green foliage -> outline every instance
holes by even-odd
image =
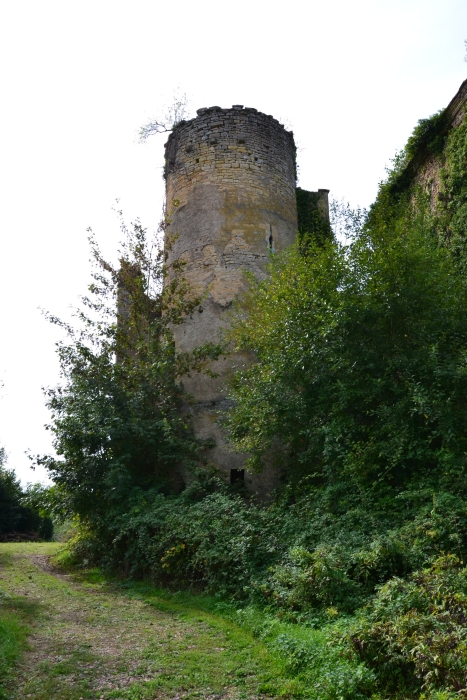
[[[0,533],[3,534],[14,530],[21,525],[24,515],[21,505],[22,490],[18,479],[16,478],[13,470],[9,470],[4,466],[6,459],[3,447],[0,454]]]
[[[447,127],[447,116],[445,110],[441,110],[427,118],[420,119],[412,134],[409,138],[405,147],[405,155],[407,160],[417,157],[423,152],[423,155],[438,153],[443,149],[445,142],[445,135]]]
[[[381,184],[379,198],[387,193],[395,202],[402,196],[407,194],[412,184],[418,168],[428,156],[439,156],[444,148],[448,131],[448,116],[445,110],[441,110],[428,118],[419,120],[413,132],[403,150],[395,156],[392,169],[388,173],[387,181]]]
[[[467,689],[467,571],[455,556],[446,556],[436,560],[429,568],[413,573],[408,580],[394,578],[383,586],[366,610],[363,618],[357,622],[351,633],[351,642],[363,661],[376,670],[378,682],[382,690],[397,693],[441,690],[458,692]]]
[[[4,448],[0,448],[0,537],[14,533],[25,533],[36,535],[45,540],[51,539],[53,532],[53,524],[48,514],[37,507],[35,503],[30,501],[28,497],[28,491],[24,492],[13,470],[7,470],[6,465],[6,454]]]
[[[381,184],[377,199],[370,209],[370,221],[374,218],[387,220],[400,218],[400,207],[417,198],[417,190],[420,186],[417,175],[422,174],[423,185],[430,194],[434,228],[440,240],[449,250],[460,269],[465,273],[467,254],[466,246],[467,202],[467,120],[464,115],[462,122],[454,127],[449,122],[449,116],[444,109],[427,119],[421,119],[403,150],[396,156],[386,181]],[[424,172],[425,162],[431,163],[431,170]]]
[[[266,519],[263,510],[249,506],[239,497],[220,492],[198,494],[196,498],[189,489],[179,496],[162,494],[156,491],[140,494],[139,499],[130,491],[126,506],[118,514],[114,511],[105,521],[108,531],[104,539],[99,531],[81,529],[78,538],[71,543],[81,560],[96,561],[110,568],[118,567],[129,575],[149,575],[159,581],[172,586],[193,587],[241,598],[247,597],[254,578],[263,572],[270,560],[270,540],[263,537],[263,523]]]
[[[450,132],[446,142],[446,146],[443,152],[443,166],[440,172],[440,187],[438,207],[438,214],[440,222],[439,229],[442,238],[455,257],[464,273],[467,265],[466,232],[467,226],[467,120],[464,116],[462,123]]]
[[[334,241],[304,257],[296,247],[271,265],[271,278],[252,285],[252,290],[243,302],[233,335],[237,347],[255,352],[256,362],[238,374],[231,385],[235,406],[229,419],[230,432],[237,449],[251,454],[250,465],[259,469],[277,440],[283,445],[283,464],[291,475],[314,474],[315,483],[331,486],[364,503],[380,497],[391,497],[419,480],[437,485],[446,475],[452,489],[455,481],[462,490],[467,437],[464,428],[467,417],[465,357],[467,289],[445,250],[439,248],[432,236],[427,211],[409,212],[392,227],[381,225],[361,231],[347,247]]]
[[[38,534],[41,539],[46,541],[50,541],[54,534],[54,523],[52,517],[54,507],[56,487],[52,486],[45,486],[39,483],[28,484],[23,494],[23,504],[40,516],[40,522],[38,530]]]
[[[217,492],[191,503],[183,499],[168,514],[157,538],[153,540],[150,553],[165,579],[179,585],[196,584],[221,594],[230,593],[237,597],[244,598],[252,581],[267,565],[270,555],[268,548],[269,542],[263,538],[263,510],[249,507],[240,496],[231,496]]]
[[[302,675],[311,681],[310,696],[314,698],[325,698],[331,700],[362,700],[368,697],[374,685],[374,676],[371,672],[363,663],[355,664],[350,659],[342,658],[338,649],[326,649],[326,636],[322,635],[321,644],[317,643],[316,634],[308,638],[301,638],[296,634],[286,634],[282,633],[276,638],[274,646],[285,659],[289,673]]]
[[[270,607],[276,609],[281,618],[317,624],[322,624],[327,618],[353,612],[369,600],[378,586],[395,576],[402,577],[445,552],[452,552],[463,558],[467,556],[467,502],[458,495],[440,493],[434,496],[428,492],[401,492],[392,504],[386,500],[373,503],[372,509],[365,510],[357,504],[340,513],[329,489],[311,490],[301,483],[294,503],[276,505],[269,509],[263,536],[282,543],[282,548],[276,548],[276,556],[258,589]],[[274,510],[277,519],[282,512],[281,529],[274,524]]]
[[[306,244],[306,240],[311,237],[317,244],[322,244],[326,241],[332,239],[333,235],[329,222],[318,205],[319,193],[306,191],[297,186],[296,191],[296,195],[299,239]]]
[[[196,462],[200,445],[192,435],[187,417],[181,409],[188,400],[180,384],[180,378],[189,371],[201,371],[207,359],[217,357],[218,347],[206,346],[189,355],[175,351],[171,329],[198,305],[200,300],[189,292],[182,275],[174,276],[165,266],[164,253],[155,241],[148,240],[146,230],[137,222],[131,229],[121,226],[125,237],[118,269],[103,259],[94,238],[90,236],[94,268],[90,294],[82,299],[83,307],[77,311],[77,329],[50,315],[48,320],[64,329],[69,339],[57,345],[63,383],[46,391],[47,405],[52,414],[49,430],[53,433],[56,456],[37,457],[37,462],[48,469],[55,483],[49,501],[53,514],[70,519],[78,515],[82,528],[78,538],[94,551],[95,557],[101,554],[122,567],[130,559],[133,548],[125,533],[128,517],[149,509],[160,493],[170,493],[174,490],[171,481],[176,465],[182,461],[187,469]],[[123,539],[128,547],[123,562],[119,558]]]

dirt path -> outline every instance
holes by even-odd
[[[117,699],[138,700],[162,698],[258,698],[258,689],[265,681],[269,686],[272,678],[265,650],[245,633],[226,621],[221,621],[209,614],[190,610],[169,612],[157,611],[155,599],[144,602],[100,583],[89,584],[54,570],[47,559],[58,547],[53,544],[0,544],[0,588],[15,601],[19,614],[27,615],[27,623],[30,628],[29,649],[21,659],[11,691],[11,700],[60,700]]]

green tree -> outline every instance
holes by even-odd
[[[22,493],[20,484],[13,471],[6,468],[6,461],[7,459],[5,450],[2,446],[0,449],[0,533],[4,534],[13,531],[20,524],[21,518],[21,499]]]
[[[43,539],[51,539],[53,532],[53,524],[47,513],[41,513],[34,503],[29,500],[14,472],[6,468],[7,456],[3,446],[0,450],[0,535],[6,535],[14,533],[25,533],[37,535]],[[36,485],[36,490],[40,487]]]
[[[52,416],[48,429],[53,433],[56,456],[48,455],[36,459],[48,469],[56,485],[54,507],[65,519],[78,515],[82,525],[104,549],[115,536],[120,516],[133,508],[146,507],[156,493],[172,491],[174,468],[181,462],[188,466],[196,464],[199,445],[192,436],[187,413],[182,409],[189,399],[184,393],[180,381],[185,372],[202,371],[206,360],[217,356],[218,348],[209,345],[189,355],[177,352],[174,346],[171,329],[196,307],[200,300],[187,289],[182,274],[170,275],[165,265],[164,253],[155,240],[150,240],[145,229],[137,222],[129,228],[122,224],[124,238],[118,268],[103,259],[92,232],[90,238],[93,263],[92,282],[77,314],[77,328],[49,315],[49,320],[65,330],[68,339],[58,344],[57,349],[63,383],[46,391],[47,404]]]
[[[250,463],[258,469],[275,444],[280,446],[290,475],[313,475],[316,483],[332,486],[349,499],[395,494],[415,483],[464,491],[467,447],[467,385],[466,362],[467,326],[467,286],[446,249],[437,244],[430,214],[422,200],[415,206],[400,207],[397,216],[381,207],[372,213],[369,223],[357,228],[348,246],[332,241],[322,247],[293,248],[272,262],[270,279],[253,283],[234,325],[233,338],[238,347],[254,352],[257,361],[237,374],[231,386],[235,405],[230,417],[230,432],[236,447],[251,454]]]

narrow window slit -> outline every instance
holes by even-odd
[[[230,483],[231,485],[244,483],[244,469],[231,469],[230,472]]]

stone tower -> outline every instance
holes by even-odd
[[[229,322],[226,313],[234,299],[245,287],[245,269],[262,278],[271,253],[282,250],[293,242],[298,229],[296,195],[295,145],[292,132],[287,131],[277,120],[252,108],[235,105],[230,109],[215,107],[199,109],[196,118],[175,127],[166,144],[166,206],[170,222],[166,234],[169,265],[176,260],[184,260],[183,275],[193,289],[206,294],[201,306],[184,324],[175,328],[175,341],[179,351],[189,350],[208,341],[218,342],[219,332]],[[220,412],[227,407],[225,383],[231,369],[248,361],[248,357],[236,354],[212,364],[218,378],[211,378],[204,374],[194,374],[184,380],[185,387],[194,398],[192,407],[195,432],[200,438],[214,438],[216,446],[205,455],[231,482],[243,477],[244,456],[234,452],[227,442],[217,421]],[[244,475],[248,490],[259,493],[268,491],[275,485],[277,477],[271,469],[265,469],[261,475]]]

